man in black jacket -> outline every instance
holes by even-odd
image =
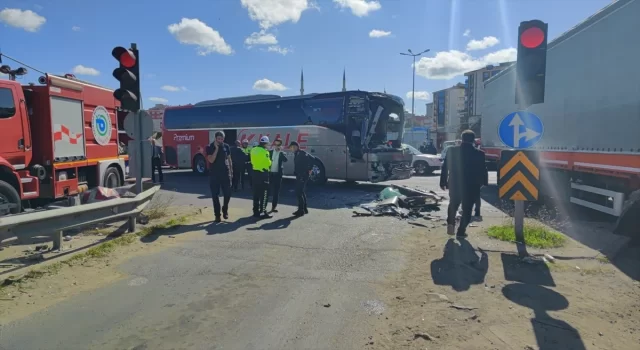
[[[479,196],[481,186],[488,184],[488,174],[485,163],[484,153],[474,147],[475,134],[471,130],[467,130],[462,133],[462,144],[458,146],[452,146],[447,152],[446,157],[441,169],[440,186],[442,190],[449,189],[450,202],[448,207],[447,228],[447,234],[454,235],[456,214],[459,207],[462,203],[462,215],[460,225],[455,236],[459,238],[463,238],[467,236],[466,229],[471,219],[471,215],[473,206]]]
[[[239,184],[240,182],[244,190],[244,181],[241,182],[242,176],[245,170],[245,165],[247,156],[242,150],[240,141],[236,139],[235,145],[231,149],[231,157],[233,166],[233,170],[232,187],[234,191],[238,191]]]
[[[276,208],[278,203],[279,196],[279,192],[281,185],[282,181],[284,161],[285,162],[289,161],[286,156],[282,150],[282,140],[277,138],[274,142],[274,147],[269,152],[272,164],[270,169],[269,176],[270,188],[272,196],[272,203],[271,212],[277,212]]]
[[[296,178],[296,184],[295,189],[298,205],[298,210],[292,214],[296,216],[301,216],[308,214],[307,201],[305,190],[313,165],[315,157],[300,149],[298,143],[294,141],[290,143],[289,147],[292,152],[294,152],[294,174]]]

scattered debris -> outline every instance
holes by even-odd
[[[65,236],[64,237],[64,241],[70,241],[74,238],[71,237],[73,236],[67,235]]]
[[[477,307],[470,307],[462,305],[454,304],[449,307],[454,308],[459,310],[463,310],[470,311],[478,309]]]
[[[48,249],[48,245],[44,244],[42,245],[36,245],[35,247],[35,251],[37,252],[42,251],[46,251]]]
[[[544,254],[544,258],[546,258],[546,260],[550,262],[555,263],[555,258],[549,254]]]
[[[399,300],[403,300],[406,298],[402,296],[396,296],[396,299]]]
[[[327,308],[331,307],[331,304],[329,303],[327,303],[323,305],[326,309]]]
[[[427,333],[423,332],[419,332],[414,334],[414,340],[415,340],[420,338],[425,340],[432,341],[436,339]]]
[[[353,213],[355,217],[362,216],[393,216],[403,218],[424,218],[423,211],[428,211],[437,210],[440,202],[444,198],[433,192],[424,192],[406,187],[402,187],[402,189],[391,187],[386,187],[379,193],[379,201],[360,205],[360,208],[366,210],[366,213],[355,211]],[[407,195],[401,193],[403,188]],[[431,217],[426,218],[431,220]]]
[[[450,302],[449,298],[445,295],[437,293],[427,293],[428,299],[432,301],[439,301],[446,302]]]

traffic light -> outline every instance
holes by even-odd
[[[139,60],[139,52],[133,43],[132,48],[128,49],[121,47],[113,48],[112,55],[121,65],[113,71],[113,75],[120,83],[120,88],[114,91],[113,96],[121,102],[121,108],[133,112],[138,112],[140,109],[140,98],[141,100],[140,87]]]
[[[525,108],[533,104],[544,103],[546,66],[547,40],[547,33],[548,25],[540,20],[532,20],[520,23],[518,34],[518,49],[517,53],[515,103]]]

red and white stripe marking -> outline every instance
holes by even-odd
[[[82,133],[72,133],[69,128],[64,125],[59,124],[55,124],[53,133],[54,137],[54,142],[59,141],[66,141],[72,144],[77,144],[83,137]]]

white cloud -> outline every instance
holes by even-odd
[[[466,29],[463,34],[464,37],[469,37],[471,33],[470,29]]]
[[[81,28],[77,26],[73,26],[71,29],[74,31],[79,32],[77,31],[81,31]]]
[[[289,48],[279,47],[281,46],[275,45],[273,46],[269,46],[267,49],[268,52],[274,52],[283,55],[283,56],[288,54],[289,53],[293,52],[293,50]]]
[[[265,30],[286,22],[290,22],[297,23],[301,17],[302,13],[306,10],[312,7],[312,6],[309,0],[240,0],[243,7],[247,8],[251,19],[258,22],[261,28]]]
[[[253,86],[254,91],[255,90],[266,91],[283,91],[288,89],[287,87],[280,83],[274,82],[270,80],[265,78],[266,79],[261,79],[256,81]]]
[[[164,98],[156,97],[150,97],[149,100],[156,103],[163,104],[167,104],[168,102],[168,100]]]
[[[0,21],[10,26],[23,29],[29,32],[34,32],[38,31],[41,26],[45,24],[46,18],[30,10],[25,10],[5,8],[0,13]]]
[[[380,2],[373,0],[333,0],[341,9],[349,8],[354,15],[360,17],[367,16],[371,12],[376,11],[381,9],[381,5]]]
[[[415,91],[415,99],[418,100],[424,100],[428,101],[432,99],[432,94],[426,91]],[[412,92],[410,91],[406,93],[406,98],[410,100],[412,97]]]
[[[84,65],[76,65],[72,70],[73,74],[79,75],[96,76],[100,74],[100,73],[97,69],[83,66]]]
[[[162,90],[170,92],[186,91],[187,90],[185,86],[180,87],[168,85],[165,85],[161,87]]]
[[[467,51],[477,50],[481,50],[489,48],[494,46],[498,44],[500,42],[499,41],[496,37],[492,36],[488,36],[480,40],[471,40],[468,42],[466,47]]]
[[[249,47],[256,45],[274,45],[278,44],[278,40],[274,34],[268,33],[264,30],[259,31],[261,32],[255,32],[245,39],[244,43]]]
[[[422,57],[416,64],[416,73],[419,75],[429,79],[450,79],[463,74],[466,72],[476,70],[490,64],[497,64],[516,60],[517,49],[513,48],[509,48],[496,51],[480,57],[474,57],[466,53],[455,50],[439,52],[433,57]]]
[[[219,32],[210,27],[206,24],[197,19],[182,18],[180,23],[175,23],[168,26],[169,32],[181,43],[187,45],[196,45],[198,48],[198,54],[204,56],[214,52],[225,55],[229,55],[233,53],[233,49],[225,41]]]
[[[386,31],[374,29],[369,32],[369,37],[374,38],[378,38],[385,37],[391,35],[391,33],[390,31]]]

